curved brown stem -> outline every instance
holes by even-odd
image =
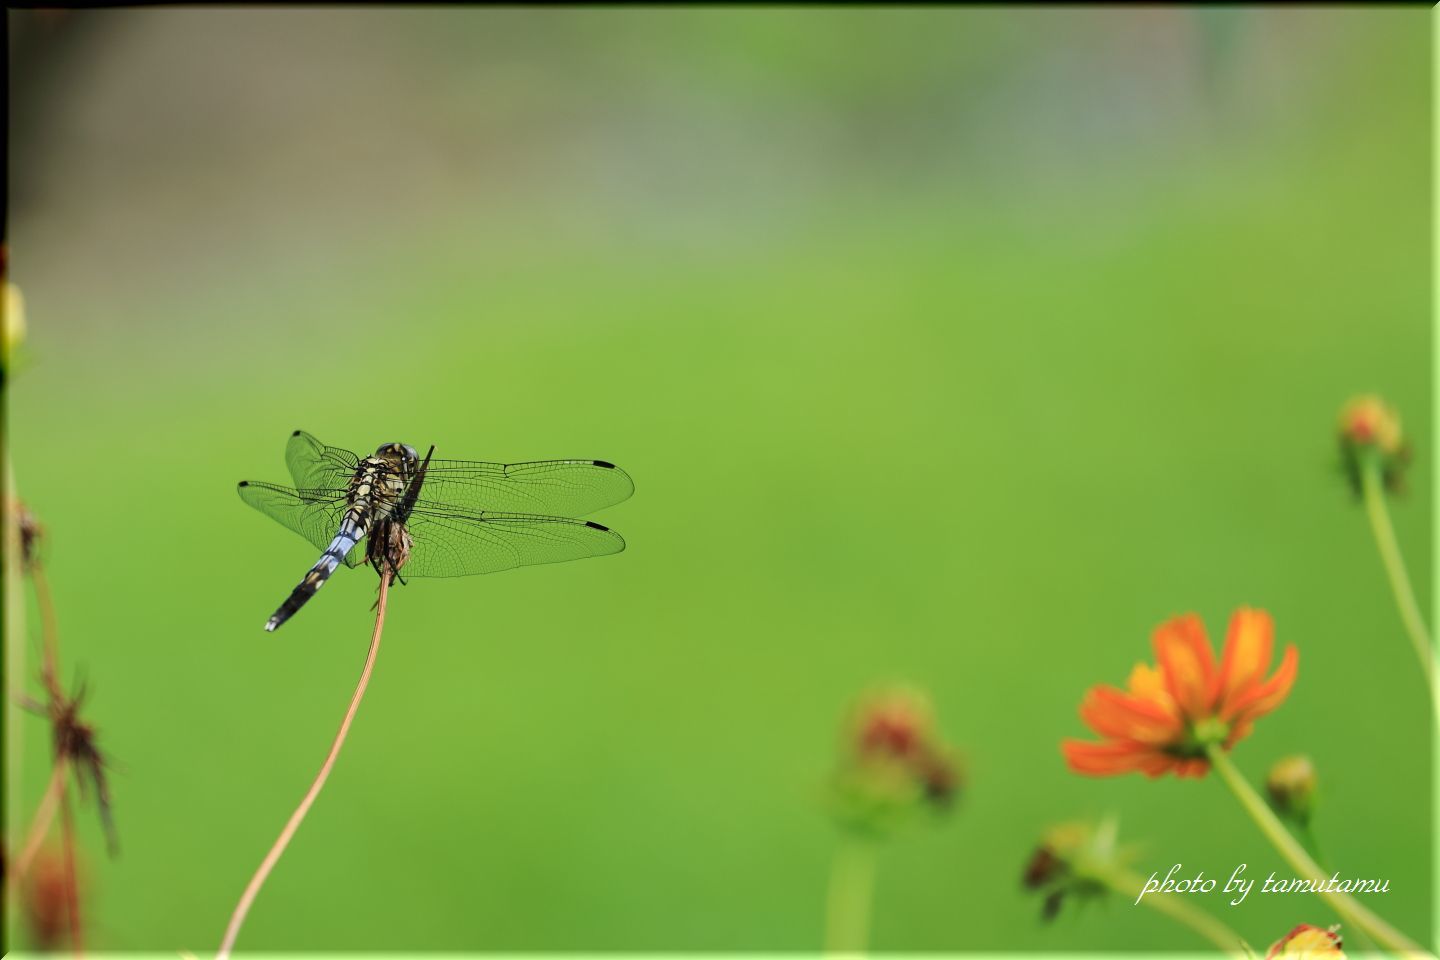
[[[386,612],[386,604],[391,577],[388,572],[381,576],[376,619],[368,654],[353,696],[326,758],[313,782],[246,887],[232,915],[217,955],[217,960],[228,958],[254,900],[323,787],[340,752],[369,682],[378,653]]]
[[[52,824],[62,794],[65,788],[65,776],[68,765],[63,757],[57,759],[50,781],[33,817],[20,853],[11,866],[7,880],[7,886],[13,894],[18,891]]]

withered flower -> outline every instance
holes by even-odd
[[[44,528],[30,510],[19,500],[11,500],[12,517],[19,535],[22,565],[26,571],[33,571],[39,556],[39,549],[44,536]]]
[[[111,798],[106,771],[110,765],[106,755],[97,747],[95,727],[81,718],[80,711],[86,695],[86,688],[82,685],[73,697],[66,697],[52,690],[49,706],[26,702],[27,709],[49,717],[52,729],[52,742],[57,763],[69,763],[82,799],[93,789],[102,827],[106,835],[108,851],[112,857],[119,853],[118,839],[113,820]]]

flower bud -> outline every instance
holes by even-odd
[[[25,338],[26,328],[23,298],[18,287],[7,280],[4,284],[3,315],[3,341],[0,341],[0,369],[7,371],[11,369],[15,355]]]
[[[1271,767],[1266,780],[1266,786],[1270,801],[1277,814],[1303,826],[1308,824],[1315,807],[1318,779],[1312,762],[1308,757],[1296,755],[1280,759]]]
[[[914,689],[901,687],[878,690],[862,700],[846,725],[840,762],[830,789],[832,813],[843,826],[868,835],[884,835],[921,812],[941,812],[951,804],[963,784],[960,764],[939,737],[927,697]]]
[[[1344,960],[1345,956],[1341,948],[1342,944],[1337,925],[1326,929],[1306,924],[1300,924],[1272,946],[1266,955],[1266,960],[1277,960],[1284,958],[1291,960]]]
[[[1032,854],[1022,874],[1022,884],[1028,891],[1044,894],[1041,911],[1042,919],[1048,922],[1056,917],[1066,900],[1084,900],[1103,896],[1107,889],[1106,876],[1125,863],[1131,854],[1116,847],[1117,824],[1112,818],[1097,825],[1083,822],[1062,823],[1048,830]]]
[[[1381,398],[1375,395],[1362,395],[1352,398],[1342,409],[1339,421],[1339,429],[1342,441],[1359,447],[1372,446],[1385,454],[1393,454],[1401,448],[1403,441],[1400,419],[1393,409]]]
[[[1410,451],[1403,433],[1399,416],[1383,399],[1375,395],[1361,395],[1353,398],[1344,405],[1339,416],[1338,432],[1343,468],[1358,497],[1362,489],[1362,471],[1373,466],[1378,469],[1386,487],[1397,492],[1402,486],[1404,469],[1408,466]]]

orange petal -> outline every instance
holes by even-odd
[[[1155,752],[1145,758],[1140,764],[1139,770],[1151,779],[1157,778],[1175,768],[1179,762],[1176,758],[1160,752]]]
[[[1157,628],[1152,638],[1160,670],[1164,676],[1170,695],[1185,715],[1194,718],[1209,715],[1215,699],[1218,679],[1211,648],[1200,619],[1192,613],[1168,621]]]
[[[1128,682],[1128,689],[1132,695],[1161,704],[1174,716],[1175,710],[1174,702],[1170,696],[1163,676],[1159,670],[1144,663],[1137,663],[1131,672]]]
[[[1231,749],[1237,744],[1248,736],[1252,732],[1253,726],[1250,720],[1246,719],[1232,723],[1231,731],[1224,745],[1227,750]]]
[[[1129,695],[1112,687],[1102,685],[1090,689],[1080,708],[1080,716],[1090,728],[1103,737],[1141,742],[1146,744],[1159,745],[1175,742],[1183,736],[1184,732],[1177,717],[1163,705],[1141,698]]]
[[[1268,612],[1241,607],[1232,617],[1224,646],[1219,675],[1219,712],[1225,713],[1225,702],[1241,695],[1262,681],[1271,661],[1273,649],[1273,622]]]
[[[1154,752],[1141,745],[1122,741],[1099,743],[1069,739],[1061,742],[1061,750],[1071,770],[1077,773],[1094,776],[1108,776],[1136,771],[1149,758],[1155,756]]]
[[[1276,672],[1266,681],[1240,694],[1233,702],[1226,704],[1226,712],[1222,718],[1234,722],[1244,721],[1248,723],[1274,710],[1287,698],[1295,680],[1298,668],[1298,652],[1294,645],[1289,645],[1285,650]]]
[[[1178,761],[1176,768],[1176,776],[1182,778],[1202,778],[1208,773],[1209,765],[1207,760],[1199,758]]]

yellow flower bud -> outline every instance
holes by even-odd
[[[1375,395],[1361,395],[1353,398],[1341,409],[1338,425],[1338,435],[1343,469],[1357,497],[1362,493],[1364,472],[1377,469],[1386,489],[1396,493],[1403,489],[1403,475],[1410,458],[1410,447],[1403,433],[1399,416],[1383,399]]]
[[[0,355],[0,367],[8,371],[11,367],[15,352],[24,341],[26,329],[23,297],[18,287],[7,280],[4,284],[3,319],[3,342],[0,346],[3,351]]]
[[[1373,446],[1383,454],[1392,455],[1399,452],[1403,444],[1403,435],[1399,415],[1378,395],[1362,395],[1353,398],[1343,407],[1340,415],[1339,430],[1343,441],[1359,446]]]
[[[1266,960],[1344,960],[1338,926],[1325,929],[1302,923],[1272,946],[1266,956]]]

